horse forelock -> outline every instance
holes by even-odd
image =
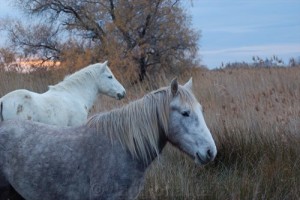
[[[196,104],[199,103],[195,96],[194,96],[193,92],[188,89],[184,88],[183,86],[179,86],[179,92],[178,94],[181,100],[181,101],[186,103],[192,107]]]
[[[108,135],[112,140],[116,139],[119,140],[123,147],[129,150],[130,153],[135,157],[141,156],[146,162],[149,158],[149,156],[153,154],[153,149],[158,156],[159,154],[159,144],[160,134],[168,134],[169,112],[169,105],[173,97],[170,90],[170,87],[166,87],[149,93],[140,99],[130,103],[124,107],[107,112],[98,114],[93,116],[88,120],[87,125],[95,127],[99,133]],[[191,93],[180,86],[178,93],[179,97],[183,100],[191,104],[195,100]]]

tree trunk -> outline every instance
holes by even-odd
[[[139,81],[141,82],[145,79],[146,75],[146,67],[147,67],[146,63],[146,59],[143,55],[139,60],[139,66],[140,70],[139,75]]]

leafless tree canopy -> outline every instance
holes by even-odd
[[[199,33],[191,28],[190,18],[184,9],[181,0],[70,0],[10,0],[29,15],[31,19],[39,19],[37,24],[33,24],[25,25],[19,22],[11,23],[7,28],[12,43],[20,48],[28,54],[37,54],[41,55],[45,58],[66,59],[62,57],[71,49],[74,48],[70,43],[81,49],[90,50],[93,55],[90,62],[99,59],[108,59],[112,65],[122,73],[136,74],[136,79],[142,80],[146,78],[148,73],[158,73],[162,71],[174,70],[179,66],[184,66],[188,67],[196,64],[196,54],[198,50],[197,44],[199,37]]]

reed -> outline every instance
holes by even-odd
[[[189,158],[169,145],[147,172],[145,189],[140,194],[139,199],[300,199],[300,111],[300,67],[291,68],[240,68],[216,70],[211,71],[198,69],[193,69],[182,74],[178,79],[182,82],[186,81],[193,75],[194,92],[204,108],[205,119],[215,139],[218,149],[218,155],[214,162],[206,166],[198,166]],[[42,92],[46,90],[49,84],[54,84],[63,78],[63,72],[41,72],[25,75],[12,73],[0,72],[0,96],[15,89],[24,88]],[[116,101],[104,96],[99,97],[101,103],[96,104],[91,113],[99,112],[121,106],[142,96],[149,91],[168,84],[171,77],[164,75],[156,79],[155,83],[150,81],[126,87],[127,97],[121,101]]]

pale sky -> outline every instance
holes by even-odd
[[[192,7],[190,1],[186,1],[188,4],[187,8],[192,17],[193,26],[196,30],[200,30],[202,35],[199,42],[200,49],[199,54],[203,64],[210,68],[219,67],[223,61],[224,65],[229,62],[252,62],[252,56],[258,56],[262,58],[269,58],[274,55],[282,58],[287,65],[290,57],[300,58],[300,0],[208,0],[193,0]],[[20,14],[15,11],[7,4],[7,0],[0,0],[0,18],[7,16],[14,16]]]
[[[197,30],[201,30],[202,37],[199,42],[200,50],[200,56],[202,59],[202,63],[208,66],[208,68],[219,67],[223,61],[225,64],[229,62],[252,62],[252,56],[258,56],[262,58],[270,58],[273,54],[283,59],[287,65],[290,57],[300,58],[300,1],[298,0],[205,0],[193,0],[193,7],[188,7],[191,11],[193,21],[193,25]]]

